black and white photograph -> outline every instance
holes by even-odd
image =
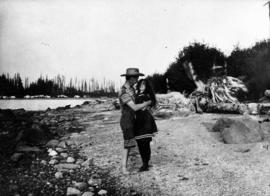
[[[0,0],[0,196],[270,196],[270,0],[62,0]]]

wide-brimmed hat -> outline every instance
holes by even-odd
[[[140,73],[138,68],[127,68],[126,70],[126,74],[122,74],[121,76],[144,76],[144,74]]]

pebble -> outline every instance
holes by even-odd
[[[66,144],[70,146],[75,144],[76,143],[72,140],[68,140],[67,139]]]
[[[81,134],[74,132],[76,133],[72,133],[70,137],[76,137],[80,135]]]
[[[71,173],[71,174],[76,172],[72,169],[68,171]]]
[[[61,163],[54,166],[54,167],[59,170],[66,169],[70,170],[71,169],[75,169],[80,168],[80,165],[67,163]]]
[[[76,164],[81,164],[85,161],[83,159],[77,159]]]
[[[101,183],[101,179],[94,179],[92,178],[88,180],[88,184],[91,186],[99,186]]]
[[[98,195],[106,195],[107,193],[107,191],[102,189],[98,192]]]
[[[61,141],[58,145],[58,147],[66,149],[64,148],[67,148],[66,142],[65,141]]]
[[[84,192],[82,196],[94,196],[94,193],[92,192],[87,191],[89,192]]]
[[[17,162],[23,155],[23,153],[14,153],[11,157],[10,159],[15,162]]]
[[[55,178],[60,179],[58,178],[63,178],[63,173],[61,172],[56,172],[55,174]]]
[[[86,188],[87,188],[87,183],[83,182],[74,182],[74,186],[80,190],[82,190]]]
[[[75,161],[76,160],[72,157],[68,157],[66,161],[68,163],[74,163]]]
[[[67,196],[72,195],[81,195],[81,191],[80,191],[77,189],[72,187],[68,187],[67,190]]]
[[[178,175],[179,180],[184,180],[182,181],[188,180],[190,179],[182,175]]]
[[[73,145],[69,146],[73,149],[75,149],[77,146],[75,144]]]
[[[88,182],[89,185],[92,186],[95,184],[94,180],[93,179],[89,179]]]
[[[68,154],[66,153],[60,153],[60,154],[63,158],[67,158],[68,156]]]
[[[66,151],[62,148],[57,147],[57,148],[54,149],[58,152],[62,152]]]
[[[59,142],[58,140],[54,139],[50,140],[46,145],[48,147],[54,147],[58,146]]]
[[[89,167],[89,166],[92,161],[93,160],[89,158],[81,164],[83,167]]]
[[[54,165],[58,163],[59,161],[55,159],[53,159],[49,161],[49,164]]]
[[[50,148],[51,149],[48,149],[49,156],[56,156],[58,153],[54,150]]]
[[[48,181],[47,180],[46,184],[51,187],[53,185]]]

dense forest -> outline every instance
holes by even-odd
[[[106,81],[104,78],[103,82],[99,82],[93,78],[88,81],[85,80],[71,79],[67,82],[64,76],[57,75],[54,79],[50,79],[47,77],[40,76],[35,82],[30,83],[28,78],[25,78],[24,83],[18,73],[11,77],[7,74],[2,74],[0,77],[0,97],[7,96],[7,97],[14,96],[17,98],[21,98],[25,96],[43,95],[49,97],[73,97],[77,95],[77,97],[89,96],[93,97],[100,96],[117,96],[117,93],[115,89],[115,83],[111,81]]]
[[[185,71],[185,62],[191,62],[199,79],[205,82],[211,77],[215,76],[226,75],[236,77],[242,80],[246,85],[249,90],[246,98],[250,100],[256,100],[263,96],[265,90],[270,88],[270,41],[262,41],[249,48],[243,49],[236,47],[228,57],[223,52],[216,48],[210,47],[206,44],[199,43],[195,42],[184,48],[180,51],[175,61],[169,65],[165,73],[159,74],[156,73],[147,77],[152,81],[153,87],[157,93],[165,93],[167,90],[166,86],[168,86],[170,90],[177,91],[188,94],[195,90],[196,86]],[[221,67],[223,71],[218,75],[212,70],[213,66]]]

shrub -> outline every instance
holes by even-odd
[[[236,47],[231,54],[228,59],[228,74],[237,77],[244,76],[246,84],[249,90],[248,99],[257,99],[263,96],[263,94],[266,89],[270,89],[270,41],[262,41],[257,43],[253,47],[246,49],[240,49]]]
[[[155,74],[148,76],[147,77],[147,78],[150,82],[152,86],[155,93],[167,93],[166,80],[165,76],[163,74],[155,73]]]
[[[187,75],[189,75],[185,70],[183,65],[190,62],[192,63],[194,70],[199,79],[205,82],[213,75],[212,69],[215,64],[224,68],[225,68],[225,56],[222,52],[217,49],[212,47],[208,47],[207,45],[199,43],[194,43],[184,48],[181,52],[180,50],[178,57],[175,62],[171,64],[165,73],[165,77],[168,78],[170,90],[190,93],[195,90],[196,86],[192,79]]]

